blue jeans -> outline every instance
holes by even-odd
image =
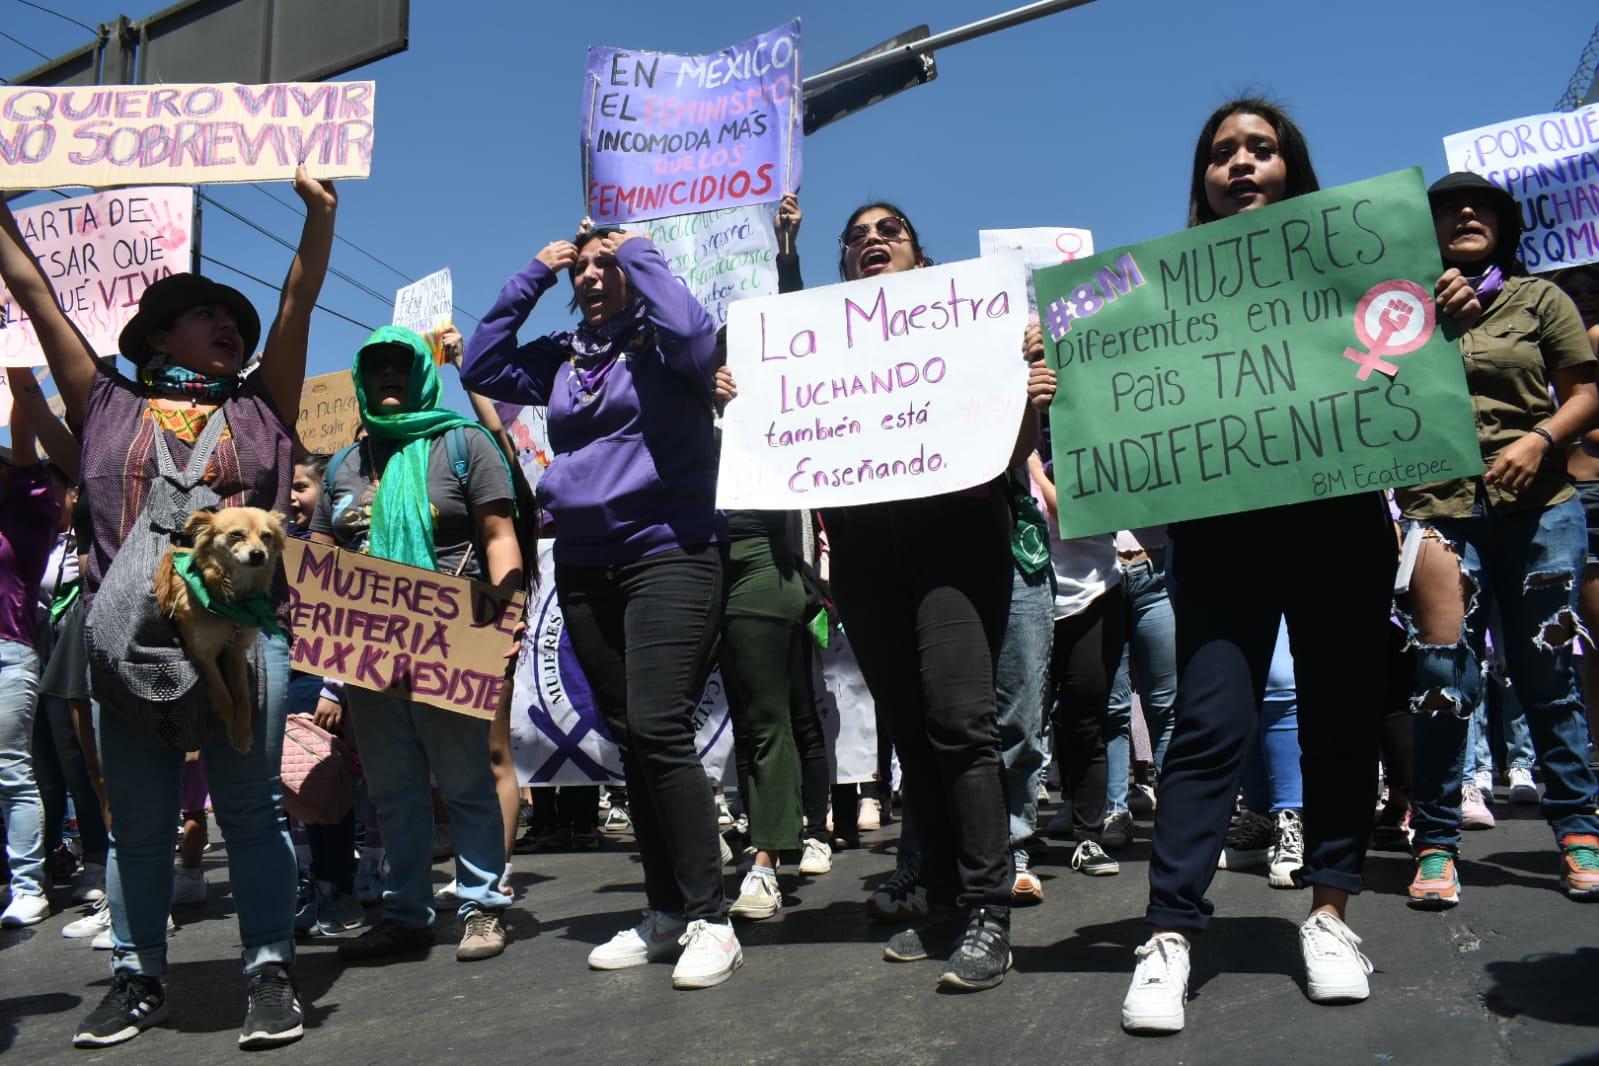
[[[1128,610],[1128,640],[1111,692],[1109,711],[1112,733],[1107,748],[1109,767],[1107,813],[1126,812],[1131,751],[1132,669],[1136,666],[1140,703],[1149,732],[1152,751],[1151,765],[1158,776],[1171,735],[1176,692],[1175,621],[1167,592],[1162,561],[1148,559],[1124,567],[1122,582]]]
[[[32,740],[39,681],[39,660],[33,646],[16,641],[0,639],[0,812],[4,818],[12,894],[45,895],[43,864],[42,804],[32,768]]]
[[[1246,764],[1242,782],[1245,805],[1254,811],[1275,813],[1287,809],[1301,810],[1304,806],[1299,733],[1297,688],[1286,622],[1279,624],[1277,639],[1267,677],[1256,747]]]
[[[478,910],[504,910],[511,900],[496,888],[506,866],[503,822],[490,764],[488,721],[349,686],[345,689],[349,713],[353,715],[370,797],[378,812],[391,872],[383,900],[384,918],[408,926],[431,926],[435,917],[432,883],[433,808],[429,786],[430,770],[450,818],[461,918]]]
[[[294,957],[293,920],[296,907],[296,861],[282,815],[279,772],[289,676],[288,641],[262,633],[266,675],[266,705],[252,715],[253,744],[249,753],[239,754],[227,742],[205,744],[201,749],[216,817],[226,843],[232,892],[237,912],[245,973],[253,973],[271,963],[291,964]],[[172,899],[173,865],[184,754],[138,743],[128,732],[117,713],[96,703],[96,736],[112,819],[107,885],[112,917],[113,971],[159,977],[168,963],[166,925]]]
[[[1054,582],[1050,568],[1029,576],[1014,566],[1011,601],[1005,632],[996,661],[995,677],[1000,741],[1010,846],[1014,849],[1035,834],[1037,821],[1037,791],[1045,760],[1042,731],[1044,694],[1048,683],[1053,626]],[[901,854],[906,853],[902,838]]]
[[[1587,524],[1581,504],[1575,498],[1548,508],[1495,513],[1479,502],[1470,518],[1425,521],[1449,543],[1473,592],[1459,640],[1451,645],[1416,644],[1417,692],[1413,698],[1416,776],[1412,823],[1416,846],[1458,847],[1470,712],[1481,702],[1486,624],[1496,603],[1503,621],[1503,647],[1509,674],[1523,707],[1545,788],[1541,811],[1557,835],[1599,833],[1599,787],[1585,759],[1587,730],[1571,652],[1581,628],[1577,616],[1578,582],[1586,564]]]
[[[1503,625],[1496,608],[1491,617],[1490,636],[1494,644],[1488,684],[1484,684],[1482,695],[1470,720],[1463,783],[1473,783],[1478,771],[1492,772],[1494,764],[1492,739],[1502,749],[1505,768],[1532,769],[1535,755],[1524,712],[1505,672],[1503,653]]]

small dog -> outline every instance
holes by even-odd
[[[214,601],[237,602],[250,595],[269,593],[286,537],[282,515],[251,507],[238,507],[194,512],[183,530],[193,541],[192,549],[174,547],[164,555],[153,580],[158,609],[175,622],[188,656],[205,681],[216,711],[226,726],[231,747],[244,754],[252,747],[252,696],[248,670],[249,652],[260,631],[203,608],[172,564],[176,553],[193,553],[197,573]]]

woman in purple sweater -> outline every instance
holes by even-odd
[[[622,756],[649,903],[643,922],[594,949],[587,960],[594,969],[619,969],[670,957],[683,947],[672,977],[677,988],[704,988],[724,982],[742,962],[742,952],[726,915],[713,798],[696,749],[693,713],[703,686],[724,603],[711,400],[715,362],[714,323],[646,237],[602,227],[547,245],[523,271],[511,278],[469,342],[461,373],[463,386],[499,401],[548,407],[553,462],[537,484],[538,500],[553,518],[556,590],[575,651]],[[579,327],[518,345],[517,332],[561,271],[569,272]]]

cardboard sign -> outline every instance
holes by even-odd
[[[432,349],[436,363],[442,365],[443,353],[440,338],[441,331],[450,324],[453,305],[453,287],[449,268],[445,268],[418,281],[397,290],[392,324],[409,329],[425,339]]]
[[[0,87],[0,161],[8,189],[34,189],[73,186],[108,188],[137,182],[180,185],[290,179],[301,162],[318,179],[368,177],[374,140],[375,81],[242,85],[233,83],[126,86]]]
[[[1419,168],[1287,200],[1170,236],[1035,273],[1048,361],[1060,378],[1050,415],[1062,538],[1066,538],[1475,475],[1483,469],[1462,361],[1452,328],[1437,321],[1431,291],[1442,270]]]
[[[775,208],[769,204],[658,219],[640,227],[660,251],[674,276],[682,280],[720,327],[727,324],[727,307],[736,300],[776,294],[778,290]]]
[[[1599,261],[1599,104],[1592,104],[1575,111],[1540,114],[1497,123],[1446,137],[1443,143],[1450,170],[1467,170],[1480,174],[1515,197],[1522,208],[1524,230],[1520,247],[1522,261],[1530,271],[1547,271]]]
[[[1018,256],[996,256],[878,276],[779,296],[740,301],[730,308],[728,359],[740,393],[724,414],[717,506],[724,508],[790,509],[845,506],[935,495],[979,485],[1004,471],[1013,450],[1025,406],[1027,369],[1021,353],[1026,319],[1025,275]]]
[[[590,47],[584,86],[581,122],[585,185],[589,214],[597,223],[619,223],[777,200],[800,186],[802,127],[799,19],[795,19],[771,31],[704,56]]]
[[[100,356],[116,356],[120,331],[137,311],[138,300],[150,283],[174,273],[191,270],[194,197],[192,189],[135,187],[64,199],[14,211],[20,233],[39,260],[55,292],[58,302]],[[0,283],[0,365],[41,365],[45,361],[32,324]],[[11,181],[11,168],[7,167],[3,181]]]
[[[284,568],[289,581],[294,639],[292,662],[295,669],[336,678],[360,688],[407,699],[476,718],[493,719],[506,678],[506,653],[526,605],[524,593],[292,538],[284,546]]]
[[[307,379],[303,388],[296,430],[301,442],[309,453],[329,455],[354,442],[356,430],[360,423],[360,414],[355,394],[353,375],[348,371],[340,371]]]
[[[1093,254],[1092,232],[1082,229],[1043,227],[1013,229],[985,229],[979,231],[979,255],[984,256],[1011,253],[1020,254],[1029,271],[1062,264]],[[1036,300],[1029,275],[1028,289],[1030,309],[1036,311]]]
[[[516,674],[511,717],[512,750],[520,784],[534,787],[625,783],[619,751],[608,732],[593,693],[579,665],[564,625],[554,582],[546,580],[536,594]],[[697,751],[711,781],[732,785],[735,775],[731,722],[720,672],[712,672],[694,715]],[[540,544],[540,571],[545,574],[555,573],[552,544],[547,539]]]

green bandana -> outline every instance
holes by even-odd
[[[231,601],[214,596],[204,583],[196,568],[194,554],[190,551],[178,551],[173,554],[174,569],[187,585],[191,595],[203,609],[245,627],[262,629],[273,635],[284,635],[277,621],[274,602],[268,594],[257,592],[238,600]]]
[[[429,346],[420,336],[402,326],[384,326],[373,332],[357,355],[352,370],[355,394],[362,419],[371,437],[400,444],[382,472],[372,506],[368,551],[372,556],[428,570],[436,570],[434,518],[428,490],[428,474],[432,439],[457,426],[466,426],[487,433],[478,423],[439,406],[442,386]],[[411,349],[412,357],[405,410],[387,415],[370,411],[361,372],[361,355],[367,350],[378,345],[395,345]],[[494,451],[506,462],[497,445]]]
[[[1014,524],[1011,547],[1013,556],[1022,573],[1028,575],[1036,574],[1050,566],[1051,558],[1048,527],[1032,495],[1016,490],[1012,495]]]
[[[815,642],[821,649],[826,650],[830,645],[830,612],[824,607],[817,612],[808,624],[807,627]]]
[[[52,624],[57,623],[65,612],[78,597],[81,591],[81,581],[73,580],[59,588],[49,607],[49,615]]]

